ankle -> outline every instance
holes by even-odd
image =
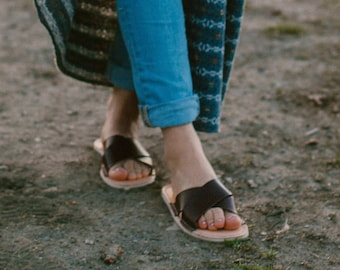
[[[106,116],[104,124],[102,130],[101,135],[101,139],[104,140],[113,135],[120,135],[133,138],[137,137],[137,132],[139,124],[139,116],[138,101],[135,92],[126,90],[119,88],[117,88],[112,91],[112,94],[108,100]]]
[[[202,186],[209,180],[216,178],[216,175],[205,155],[199,138],[191,125],[185,125],[172,128],[163,129],[164,143],[164,156],[168,169],[169,169],[171,181],[175,194],[178,194],[179,192],[192,187]]]
[[[174,158],[178,158],[178,156],[182,156],[185,154],[192,155],[191,151],[195,151],[200,149],[201,145],[200,141],[192,125],[187,123],[186,125],[164,128],[162,131],[164,142],[164,149],[165,157],[168,159]]]
[[[111,115],[108,116],[114,116],[117,118],[126,118],[123,120],[132,121],[137,121],[138,117],[139,117],[138,100],[135,91],[125,90],[121,88],[115,88],[112,92],[112,94],[109,99],[108,101],[107,108],[107,113]]]
[[[119,135],[130,138],[137,138],[138,123],[134,122],[122,121],[117,121],[109,122],[105,121],[101,133],[101,140],[104,141],[110,137],[114,135]]]

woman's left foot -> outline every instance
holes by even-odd
[[[201,143],[192,125],[190,124],[181,126],[163,129],[165,159],[170,172],[173,195],[175,196],[184,191],[194,187],[200,187],[204,185],[212,179],[217,179],[215,172],[204,154]],[[236,230],[240,228],[242,224],[241,218],[236,214],[225,211],[219,207],[213,207],[207,211],[198,219],[198,228],[213,231],[222,229],[229,230]]]

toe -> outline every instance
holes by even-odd
[[[225,216],[224,212],[222,208],[214,208],[210,209],[212,210],[214,217],[215,228],[220,229],[224,228],[225,224]]]
[[[142,178],[148,176],[148,172],[146,170],[146,166],[134,160],[129,160],[125,161],[123,165],[122,165],[127,172],[127,175],[126,180],[134,181]]]
[[[131,173],[128,173],[128,175],[127,179],[131,181],[138,179],[137,178],[137,174],[133,172],[129,172]]]
[[[207,223],[207,226],[208,230],[212,230],[213,231],[223,228],[225,224],[225,217],[222,209],[220,208],[210,208],[204,215],[205,219]]]
[[[137,173],[136,175],[136,179],[141,179],[142,178],[142,174],[141,173]]]
[[[236,214],[230,213],[226,213],[225,218],[225,224],[224,228],[227,230],[235,230],[239,228],[240,228],[242,222],[240,217]]]
[[[213,214],[211,210],[208,210],[204,215],[205,218],[207,223],[207,228],[208,230],[212,230],[213,231],[218,229],[215,226],[214,218]]]
[[[146,171],[142,171],[142,177],[146,177],[149,176],[149,172],[145,170]]]
[[[199,228],[202,229],[207,229],[207,222],[204,216],[203,216],[199,219],[198,224]]]
[[[199,228],[202,229],[207,229],[213,231],[215,231],[219,229],[231,230],[235,230],[241,227],[242,221],[240,217],[236,214],[232,213],[224,213],[223,209],[219,208],[211,208],[199,219],[198,224]]]
[[[124,168],[118,167],[116,168],[111,168],[109,172],[109,178],[111,178],[113,180],[123,181],[127,179],[128,178],[128,174],[127,172]]]

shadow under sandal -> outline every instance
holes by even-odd
[[[209,209],[215,207],[219,207],[226,211],[237,214],[237,212],[232,194],[230,191],[223,186],[216,180],[212,180],[201,187],[197,187],[185,190],[180,193],[174,198],[173,190],[170,184],[163,187],[162,190],[162,196],[172,215],[175,221],[184,232],[196,238],[208,241],[216,242],[220,242],[238,240],[247,238],[249,234],[247,225],[244,222],[239,229],[233,230],[228,230],[222,229],[215,231],[204,230],[198,228],[198,219]]]
[[[103,181],[110,186],[115,188],[124,189],[128,189],[142,187],[150,184],[155,181],[155,170],[152,164],[152,160],[148,152],[144,148],[137,140],[119,135],[115,135],[110,137],[103,142],[102,163],[100,174]],[[132,160],[137,163],[144,167],[149,169],[149,173],[147,177],[140,178],[135,180],[115,180],[108,177],[108,173],[110,169],[114,166],[119,163],[123,164],[124,161]],[[95,147],[96,150],[96,144]]]

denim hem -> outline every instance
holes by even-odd
[[[144,122],[146,126],[151,127],[156,127],[163,128],[181,125],[193,122],[199,114],[199,99],[197,95],[192,96],[188,97],[177,100],[169,101],[171,102],[151,106],[147,105],[140,105],[140,111]]]
[[[126,68],[121,67],[111,62],[109,62],[106,74],[109,80],[116,86],[125,89],[123,90],[128,90],[132,91],[135,89],[131,70]]]

